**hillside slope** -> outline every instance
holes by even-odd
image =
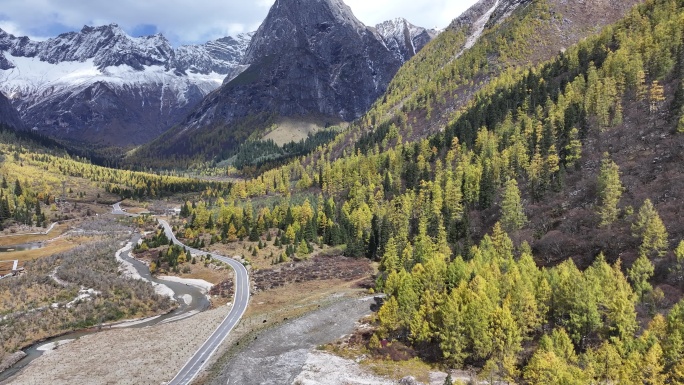
[[[560,52],[583,39],[596,33],[604,26],[620,19],[638,0],[619,1],[615,0],[591,0],[580,2],[569,2],[561,0],[481,0],[458,18],[442,33],[412,60],[402,67],[388,87],[387,92],[355,126],[340,144],[336,156],[341,155],[341,149],[358,140],[369,131],[385,122],[394,123],[405,141],[423,138],[440,130],[468,103],[476,92],[497,76],[515,68],[524,68],[550,59]]]

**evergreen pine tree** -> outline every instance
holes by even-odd
[[[604,153],[603,159],[598,179],[598,188],[599,202],[598,213],[600,217],[600,226],[608,226],[617,220],[619,212],[618,205],[623,192],[623,187],[620,178],[619,168],[610,158],[609,153]]]
[[[632,225],[633,235],[638,238],[641,238],[642,242],[639,249],[640,254],[649,255],[653,253],[660,257],[664,255],[667,250],[668,242],[668,235],[665,227],[650,199],[646,199],[643,204],[638,213],[636,222]]]
[[[250,233],[249,234],[249,241],[254,242],[260,240],[260,235],[259,233],[256,225],[254,225],[251,229]]]
[[[582,144],[579,138],[579,130],[576,128],[572,128],[569,134],[569,141],[565,149],[566,152],[565,161],[567,168],[574,168],[578,169],[580,164],[579,162],[581,158],[582,152]]]
[[[23,192],[19,179],[18,178],[15,182],[15,186],[14,191],[15,196],[21,196]]]
[[[482,169],[482,174],[480,183],[479,200],[479,207],[482,209],[486,209],[490,207],[493,201],[496,188],[496,184],[491,162],[487,161]]]
[[[506,182],[506,184],[501,205],[502,216],[501,214],[501,223],[505,230],[509,232],[520,230],[527,222],[527,220],[521,200],[520,194],[517,183],[515,179],[511,179]]]
[[[633,264],[631,268],[628,271],[628,275],[633,285],[635,291],[639,296],[639,298],[643,300],[644,294],[650,291],[652,287],[648,281],[654,275],[654,267],[650,260],[643,253]]]

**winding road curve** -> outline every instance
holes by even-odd
[[[174,378],[167,384],[171,385],[190,384],[193,380],[203,368],[209,359],[227,337],[232,329],[238,324],[248,305],[249,299],[249,280],[248,273],[244,265],[234,259],[188,247],[177,240],[169,224],[161,219],[157,220],[164,228],[166,235],[170,239],[176,244],[185,247],[191,251],[191,253],[209,255],[215,259],[229,264],[235,270],[235,299],[231,310],[226,317],[214,332],[190,359]]]
[[[247,270],[243,264],[234,259],[189,247],[177,240],[169,224],[164,220],[157,218],[158,222],[163,226],[166,236],[176,244],[184,247],[194,254],[210,255],[214,259],[221,261],[230,265],[235,272],[235,296],[232,308],[226,317],[212,334],[189,360],[173,379],[166,384],[170,385],[189,385],[204,367],[210,358],[216,351],[232,330],[238,323],[246,310],[249,300],[249,278]],[[121,209],[119,203],[113,205],[112,214],[135,216],[135,214],[128,213]]]

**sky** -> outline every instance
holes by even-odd
[[[266,16],[274,0],[0,0],[0,28],[16,36],[28,36],[33,39],[42,40],[65,32],[78,31],[85,25],[95,26],[116,23],[130,35],[137,36],[162,33],[175,45],[201,43],[229,35],[233,36],[239,33],[255,31]],[[386,20],[403,17],[416,25],[428,28],[444,28],[477,0],[344,0],[351,8],[358,19],[367,25],[375,25]]]

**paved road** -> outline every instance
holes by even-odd
[[[246,268],[239,262],[230,258],[188,247],[177,240],[171,228],[167,222],[158,218],[158,222],[164,227],[167,237],[172,240],[176,244],[183,246],[190,250],[194,254],[200,254],[209,255],[213,258],[228,264],[235,270],[235,299],[230,312],[210,337],[205,342],[172,380],[167,384],[172,385],[191,384],[192,381],[204,367],[208,360],[215,352],[231,331],[237,324],[246,310],[249,300],[249,278]]]
[[[214,332],[204,343],[172,380],[167,385],[182,385],[191,384],[192,380],[196,377],[206,364],[208,360],[215,352],[239,321],[246,310],[249,300],[249,279],[247,270],[242,264],[234,259],[188,247],[177,240],[169,224],[164,220],[157,218],[158,222],[163,226],[167,238],[171,239],[175,244],[183,246],[194,254],[210,255],[214,259],[224,262],[230,265],[235,272],[235,296],[231,310],[226,317]],[[137,216],[137,215],[125,212],[120,206],[120,202],[113,205],[113,214],[120,215]]]
[[[120,205],[120,202],[116,203],[111,207],[113,207],[112,214],[117,215],[123,215],[130,216],[134,217],[138,215],[130,213],[129,213],[124,210],[126,209],[122,209]]]

